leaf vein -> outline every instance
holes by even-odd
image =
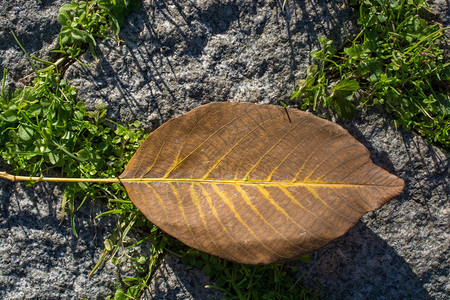
[[[215,217],[218,221],[222,228],[235,244],[242,249],[250,256],[255,259],[257,257],[249,251],[239,243],[236,240],[230,233],[227,228],[222,222],[219,216],[217,211],[214,206],[212,202],[212,200],[209,194],[204,188],[201,184],[200,187],[202,191],[206,198],[207,202]]]
[[[210,139],[220,131],[224,128],[228,126],[228,125],[241,118],[246,114],[244,113],[236,117],[227,123],[220,127],[215,131],[211,134],[203,141],[192,151],[186,156],[185,157],[170,168],[163,177],[164,178],[168,178],[169,175],[184,161],[194,153]]]
[[[289,197],[292,202],[304,210],[308,213],[313,216],[323,224],[328,227],[334,231],[335,228],[330,224],[326,222],[324,222],[324,220],[318,216],[313,212],[309,210],[300,203],[292,194],[286,187],[280,187],[280,189]],[[316,235],[309,231],[306,232],[308,232],[313,236],[320,240],[327,241],[329,240],[327,240],[317,236]]]
[[[243,178],[247,178],[251,175],[250,174],[261,162],[271,151],[285,139],[285,137],[289,135],[292,131],[305,122],[306,118],[294,126],[281,137],[269,150],[265,152],[257,162],[252,167],[246,174]]]
[[[186,223],[187,227],[193,238],[196,242],[196,244],[201,245],[201,243],[198,243],[198,241],[195,234],[194,233],[185,213],[183,203],[180,194],[178,193],[178,189],[175,187],[174,187],[172,183],[169,183],[169,187],[170,186],[175,197],[177,201],[177,205],[179,208]]]
[[[210,175],[213,170],[217,168],[222,161],[236,148],[241,142],[251,134],[257,130],[258,128],[262,127],[264,123],[271,121],[274,119],[279,118],[279,116],[272,118],[264,121],[259,124],[254,128],[247,133],[242,137],[225,153],[207,172],[203,177],[205,179]]]
[[[322,145],[331,140],[334,140],[346,134],[343,133],[341,134],[336,136],[332,136],[329,138],[324,140],[314,148],[314,149],[307,158],[300,169],[296,174],[294,177],[293,182],[295,182],[300,174],[302,173],[303,169],[305,166],[309,161],[313,155]]]
[[[293,223],[298,227],[305,232],[309,232],[309,231],[295,221],[281,206],[279,206],[277,202],[273,200],[273,199],[270,195],[270,194],[264,187],[260,186],[258,186],[259,191],[262,195],[264,198],[268,199],[271,204],[276,207],[277,211],[278,210]]]
[[[302,250],[307,251],[307,249],[300,247],[300,246],[293,243],[288,239],[271,224],[266,219],[259,211],[257,207],[253,204],[250,198],[242,187],[238,185],[235,186],[246,202],[249,207],[257,214],[259,218],[275,232],[285,240],[290,245]],[[306,231],[304,231],[308,233],[310,232]]]
[[[354,220],[352,220],[348,219],[345,215],[341,214],[340,212],[336,210],[324,201],[317,193],[313,188],[309,187],[307,187],[308,191],[317,199],[320,201],[327,207],[335,213],[340,216],[344,219],[353,224],[354,222]]]
[[[242,218],[234,206],[231,202],[222,191],[218,188],[216,184],[212,184],[213,188],[220,197],[229,208],[231,209],[235,216],[238,220],[249,232],[262,246],[270,252],[277,256],[281,258],[288,258],[274,251],[265,245],[258,237],[250,227]]]
[[[221,247],[218,246],[214,238],[208,228],[204,213],[203,212],[197,195],[195,191],[196,182],[191,184],[190,193],[194,203],[196,206],[199,212],[200,217],[202,221],[202,223],[206,231],[209,236],[211,241],[214,245],[216,249],[224,255],[226,256],[226,254]]]
[[[354,147],[354,145],[350,144],[349,146],[343,147],[339,149],[339,152],[330,153],[329,156],[324,159],[311,171],[309,175],[307,175],[303,181],[308,181],[310,177],[314,175],[314,174],[317,170],[320,167],[327,161],[332,157],[336,155],[336,153],[342,152],[343,150]],[[352,161],[356,159],[356,158],[352,157],[349,158],[349,159],[343,162],[342,162],[337,166],[331,169],[320,178],[322,178],[328,174],[336,169],[340,168],[341,166],[346,164],[348,161]],[[363,153],[357,157],[358,158],[365,156],[365,153]]]

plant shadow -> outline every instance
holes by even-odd
[[[317,39],[320,35],[343,42],[354,27],[354,9],[325,1],[293,1],[283,11],[281,3],[274,1],[269,4],[251,1],[215,1],[198,3],[175,0],[169,1],[143,2],[140,10],[128,16],[121,30],[120,37],[124,42],[120,47],[112,40],[102,41],[96,49],[98,64],[89,54],[83,55],[83,61],[90,64],[91,68],[75,65],[68,71],[68,80],[79,88],[79,99],[87,102],[89,108],[94,108],[100,102],[104,102],[108,109],[108,117],[123,124],[139,120],[146,129],[153,129],[172,118],[202,104],[218,101],[247,101],[265,103],[276,103],[281,100],[288,99],[298,77],[302,75],[311,61],[308,52],[319,47]]]
[[[322,291],[321,298],[326,299],[431,299],[420,277],[415,274],[411,267],[400,254],[368,227],[360,222],[342,237],[312,254],[312,264],[297,263],[300,268],[299,276],[303,276],[300,283],[308,288]]]
[[[194,267],[190,267],[184,264],[175,256],[168,254],[165,257],[153,278],[149,288],[146,292],[146,298],[153,299],[212,299],[223,299],[223,293],[212,288],[206,288],[207,285],[214,285],[214,282],[201,270]]]

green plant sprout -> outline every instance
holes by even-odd
[[[107,38],[110,30],[114,32],[117,40],[119,40],[118,36],[124,17],[132,11],[137,10],[140,6],[140,0],[117,0],[113,1],[107,0],[95,0],[93,1],[73,1],[69,4],[62,6],[59,10],[58,21],[62,26],[61,30],[58,36],[58,41],[60,45],[60,49],[53,52],[62,53],[72,59],[77,59],[84,49],[87,44],[94,58],[96,59],[94,48],[96,45],[95,37]]]
[[[300,81],[297,90],[292,94],[291,99],[298,99],[302,104],[302,109],[312,108],[315,112],[319,106],[329,107],[340,117],[351,118],[357,109],[365,105],[380,105],[395,118],[396,125],[408,130],[414,129],[429,140],[449,149],[450,145],[450,64],[445,62],[442,46],[444,28],[440,28],[436,25],[428,25],[426,21],[420,18],[420,12],[428,7],[424,0],[404,1],[365,0],[352,2],[355,4],[360,3],[359,9],[360,15],[358,22],[361,28],[359,34],[339,53],[332,47],[332,43],[319,36],[319,41],[322,46],[320,50],[311,52],[311,57],[322,62],[320,66],[314,65],[309,67],[305,79]]]

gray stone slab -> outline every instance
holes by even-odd
[[[170,255],[168,255],[164,260],[154,276],[149,288],[143,295],[143,299],[158,299],[162,300],[167,299],[223,299],[223,293],[215,289],[206,288],[207,285],[214,285],[215,283],[201,270],[187,266],[181,263],[177,257]]]
[[[13,37],[12,30],[22,45],[30,56],[34,56],[48,60],[52,57],[50,51],[58,48],[58,44],[56,39],[61,27],[57,20],[58,9],[66,3],[71,1],[63,0],[16,0],[12,1],[4,0],[0,0],[0,70],[0,78],[3,78],[3,69],[7,69],[7,84],[12,88],[16,86],[30,83],[33,78],[33,70],[24,53]]]
[[[119,45],[113,40],[102,40],[96,49],[98,64],[87,52],[81,59],[92,65],[89,69],[74,63],[65,75],[79,90],[79,98],[92,108],[102,101],[108,108],[108,117],[125,124],[139,119],[147,129],[153,129],[162,123],[201,104],[216,101],[244,101],[272,103],[287,99],[311,62],[308,52],[319,47],[317,35],[336,40],[336,46],[342,45],[347,34],[355,32],[355,13],[346,6],[345,1],[289,1],[285,11],[281,11],[281,1],[270,0],[262,1],[187,1],[144,1],[141,9],[127,17],[120,38],[126,42]],[[405,179],[405,192],[385,206],[370,214],[344,236],[313,255],[313,264],[300,264],[299,275],[306,272],[302,281],[304,285],[324,288],[323,299],[446,299],[449,294],[449,196],[448,156],[413,133],[397,131],[383,113],[376,109],[362,112],[352,122],[339,122],[371,150],[374,162]],[[67,219],[59,226],[58,211],[62,185],[38,184],[32,188],[0,181],[1,212],[0,227],[0,299],[27,299],[102,298],[113,290],[115,268],[109,263],[102,272],[88,280],[87,275],[101,253],[103,239],[113,224],[113,220],[105,219],[101,225],[94,224],[92,219],[102,208],[102,204],[91,204],[81,209],[78,217],[79,239],[72,237]],[[162,299],[218,299],[221,295],[203,286],[214,283],[198,270],[187,269],[174,257],[167,257],[158,271],[145,298]],[[21,40],[29,52],[36,51],[54,43],[57,8],[60,2],[30,1],[20,9],[5,1],[1,2],[2,17],[15,10],[17,21],[7,19],[4,24],[24,24],[13,28],[23,28]],[[21,51],[15,46],[0,46],[1,66],[20,66],[12,70],[15,81],[27,74],[26,63],[14,61]],[[39,18],[52,29],[46,34],[38,22]],[[1,27],[2,41],[7,38],[6,27]],[[25,37],[34,37],[41,41],[25,41]]]
[[[74,237],[67,217],[60,223],[60,213],[63,185],[40,183],[31,187],[18,183],[11,183],[1,180],[0,188],[0,299],[79,299],[84,296],[89,299],[104,298],[114,290],[115,268],[112,264],[107,264],[98,275],[88,279],[88,275],[100,257],[103,247],[103,241],[109,236],[114,224],[113,218],[103,218],[99,220],[94,220],[95,216],[105,210],[104,204],[86,203],[77,215],[76,222],[79,238]]]
[[[313,263],[308,265],[300,264],[301,272],[306,272],[302,281],[306,286],[318,288],[323,287],[325,299],[447,299],[450,294],[449,250],[450,242],[450,205],[449,201],[450,185],[448,154],[430,144],[413,132],[403,132],[396,129],[391,119],[376,108],[361,113],[351,122],[340,122],[349,132],[370,150],[372,159],[377,164],[405,180],[405,188],[402,194],[382,207],[364,216],[361,221],[344,236],[313,254]]]
[[[118,46],[114,40],[105,40],[100,43],[96,51],[99,61],[98,65],[88,53],[81,59],[93,67],[88,68],[75,64],[65,74],[71,83],[79,88],[79,98],[93,108],[101,102],[106,103],[109,118],[125,123],[139,119],[146,128],[153,128],[166,121],[199,105],[214,101],[247,101],[263,103],[276,103],[287,100],[294,89],[296,80],[303,76],[307,67],[311,64],[310,51],[319,47],[317,39],[319,35],[335,40],[337,45],[341,45],[355,30],[355,13],[344,2],[328,1],[290,1],[283,12],[279,2],[274,0],[258,1],[154,1],[154,6],[148,1],[144,1],[142,8],[128,17],[122,29],[121,38],[126,42]]]

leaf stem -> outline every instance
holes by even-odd
[[[5,172],[0,172],[0,178],[9,180],[13,182],[18,181],[41,181],[64,182],[80,182],[103,183],[113,183],[120,182],[120,178],[65,178],[43,177],[21,176],[17,176],[9,174]]]

